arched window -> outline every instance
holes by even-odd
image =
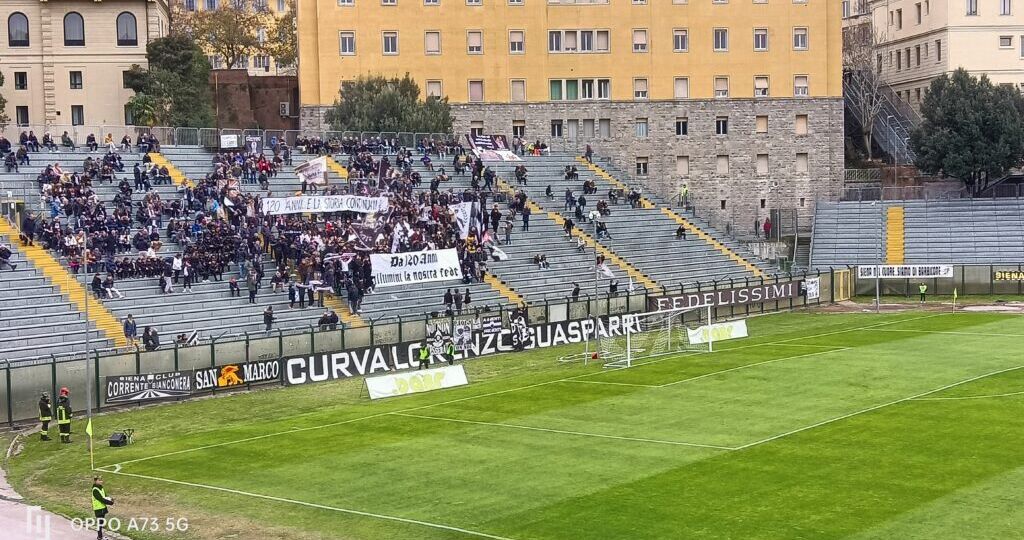
[[[76,12],[69,12],[64,18],[64,46],[85,46],[84,20],[80,14]]]
[[[123,12],[116,18],[117,36],[117,46],[137,46],[138,44],[136,17],[131,13],[127,12]]]
[[[28,19],[23,13],[15,12],[9,16],[8,25],[9,47],[29,47],[29,30]]]

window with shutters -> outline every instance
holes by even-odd
[[[649,157],[637,157],[635,163],[635,171],[637,175],[642,176],[647,176],[649,171]]]
[[[688,52],[688,29],[673,29],[673,52]]]
[[[648,83],[647,79],[640,78],[638,79],[634,79],[634,99],[648,99]]]
[[[753,46],[755,51],[768,51],[768,33],[767,29],[763,28],[754,29]]]
[[[762,134],[768,133],[769,117],[766,115],[757,115],[755,118],[755,133]]]
[[[809,96],[809,87],[808,76],[804,75],[798,75],[794,77],[794,97],[805,97]]]
[[[467,34],[467,38],[468,54],[483,54],[483,44],[482,31],[469,31]]]
[[[439,80],[426,80],[426,95],[429,97],[439,98],[443,97],[442,86],[442,82]]]
[[[355,45],[355,33],[351,31],[341,31],[339,34],[339,39],[340,55],[354,55],[356,50]]]
[[[756,170],[757,174],[761,175],[765,175],[769,173],[769,163],[768,154],[756,154]]]
[[[796,172],[800,173],[804,173],[808,172],[808,153],[796,153],[796,162],[795,166]]]
[[[793,32],[793,46],[794,50],[808,50],[808,28],[795,28]]]
[[[689,176],[689,156],[682,155],[684,156],[676,156],[676,173],[681,176]]]
[[[383,55],[398,55],[398,31],[388,31],[382,33],[383,39]]]
[[[595,135],[595,119],[584,119],[582,122],[583,137],[588,138],[593,138]]]
[[[678,77],[674,79],[674,97],[677,99],[685,99],[689,97],[689,86],[687,77]]]
[[[754,76],[754,97],[769,97],[769,80],[767,76]]]
[[[808,135],[808,115],[796,115],[795,120],[795,135]]]
[[[609,52],[609,31],[605,30],[599,30],[595,32],[595,50],[598,52]]]
[[[427,31],[425,34],[425,54],[430,55],[436,55],[441,54],[441,35],[440,31]]]
[[[716,174],[721,175],[725,175],[729,173],[729,155],[717,155],[716,158]]]
[[[680,137],[688,135],[688,117],[677,117],[675,120],[675,135]]]
[[[512,79],[510,83],[510,97],[512,102],[522,102],[526,101],[526,81],[523,79]]]
[[[726,77],[714,77],[714,96],[717,98],[727,98],[729,95],[729,79]]]
[[[484,84],[482,80],[471,80],[469,83],[469,102],[484,102]]]
[[[714,51],[728,51],[728,29],[722,28],[715,28],[713,31],[713,39]]]
[[[603,138],[607,138],[611,137],[611,119],[599,119],[598,122],[599,136]]]
[[[509,50],[510,54],[523,54],[525,51],[525,31],[521,30],[511,30],[509,33]]]
[[[646,138],[648,135],[648,118],[637,118],[635,121],[635,134],[637,138]]]
[[[633,52],[638,53],[643,53],[648,51],[647,29],[633,29]]]

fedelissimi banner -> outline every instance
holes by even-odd
[[[370,254],[371,263],[375,287],[382,288],[416,283],[462,279],[461,266],[458,259],[457,250],[449,249],[387,254]]]
[[[308,196],[269,198],[262,199],[262,209],[265,214],[276,215],[302,213],[327,213],[348,211],[368,214],[388,211],[389,201],[387,197],[368,197],[348,195],[336,195],[334,196]]]
[[[870,266],[859,266],[857,274],[858,279],[907,279],[953,278],[953,265],[872,265]]]
[[[468,382],[463,365],[446,366],[420,371],[409,371],[366,378],[366,385],[371,399],[378,399],[466,385]]]

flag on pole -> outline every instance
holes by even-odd
[[[958,293],[957,288],[954,288],[953,295],[953,297],[954,303],[958,297]]]
[[[90,418],[85,429],[85,432],[91,439],[93,435],[92,423],[91,418]]]
[[[598,269],[601,273],[609,278],[614,278],[614,276],[612,272],[605,262],[603,263],[598,266]]]

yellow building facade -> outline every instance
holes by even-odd
[[[816,198],[834,198],[842,171],[842,7],[839,1],[813,0],[298,0],[299,76],[303,128],[324,130],[323,113],[338,97],[342,83],[367,74],[399,76],[409,72],[427,95],[446,96],[454,106],[456,134],[474,129],[541,140],[575,149],[586,143],[613,160],[620,170],[667,193],[687,184],[699,203],[737,222],[774,208],[793,207],[809,213]],[[750,199],[738,202],[740,192]]]

